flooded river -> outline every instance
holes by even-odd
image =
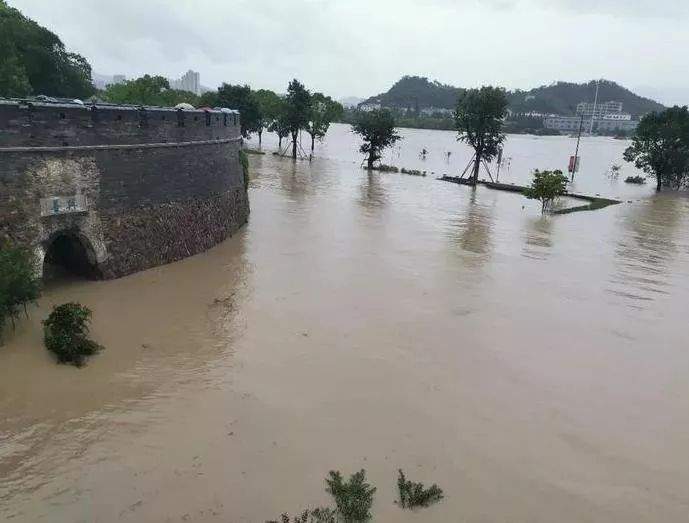
[[[269,156],[252,156],[251,220],[237,235],[210,251],[177,263],[110,282],[61,281],[52,284],[0,351],[0,520],[28,522],[194,521],[256,523],[328,501],[323,479],[331,468],[348,474],[364,467],[377,487],[374,522],[686,522],[689,514],[689,350],[686,319],[689,302],[689,198],[622,183],[634,171],[627,164],[617,181],[605,173],[613,163],[620,163],[625,142],[604,138],[585,138],[576,190],[623,198],[625,203],[596,211],[542,218],[537,204],[516,194],[464,187],[420,177],[362,171],[355,140],[345,126],[334,126],[313,162],[293,162]],[[82,369],[56,365],[41,344],[40,322],[53,305],[74,299],[94,309],[93,337],[107,348]],[[469,151],[444,132],[404,131],[405,139],[385,163],[456,175],[469,159]],[[564,167],[573,146],[572,139],[515,136],[509,138],[504,154],[513,159],[500,180],[526,182],[530,168]],[[440,484],[447,498],[421,512],[404,512],[394,504],[398,467],[414,480]],[[417,154],[424,147],[430,151],[425,162]]]

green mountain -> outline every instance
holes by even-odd
[[[560,82],[526,91],[517,90],[509,93],[510,109],[514,112],[536,112],[550,114],[572,115],[576,113],[576,105],[582,101],[593,102],[595,98],[597,81],[591,81],[583,84]],[[606,80],[599,80],[598,102],[617,101],[623,103],[623,112],[631,113],[633,117],[638,118],[649,112],[664,110],[664,106],[656,101],[640,96],[612,81]]]
[[[385,93],[367,99],[362,103],[378,103],[385,107],[404,109],[412,109],[429,107],[453,109],[456,105],[458,96],[462,93],[463,89],[443,84],[436,81],[429,81],[428,78],[415,76],[404,76]]]
[[[596,81],[580,84],[559,82],[525,91],[517,90],[508,92],[509,107],[515,113],[535,112],[549,114],[573,115],[576,111],[576,105],[583,101],[594,102]],[[428,108],[453,109],[463,89],[416,76],[406,76],[397,82],[386,92],[370,98],[362,103],[378,103],[385,107],[414,110]],[[650,99],[639,96],[614,82],[607,80],[600,80],[598,102],[618,101],[623,103],[623,111],[631,113],[635,118],[650,112],[664,109],[663,105]]]

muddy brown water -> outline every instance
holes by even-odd
[[[583,188],[613,196],[618,192],[633,202],[595,211],[542,219],[537,204],[514,194],[463,187],[426,178],[362,172],[345,127],[336,126],[312,163],[252,156],[251,217],[246,227],[231,239],[202,255],[115,281],[62,280],[52,284],[0,351],[0,520],[67,522],[147,521],[259,522],[328,501],[323,480],[330,468],[350,473],[364,467],[376,487],[375,522],[683,522],[689,519],[689,346],[686,335],[689,297],[689,199],[680,195],[654,195],[649,188],[628,187],[603,175],[603,167],[619,155],[625,143],[589,138],[589,151],[602,151],[579,178]],[[40,323],[53,304],[77,300],[94,309],[93,336],[108,348],[82,369],[56,365],[41,345]],[[418,512],[404,512],[394,504],[396,472],[401,466],[411,479],[439,483],[447,495],[441,503]],[[529,157],[557,164],[569,140],[514,137],[507,143],[514,158],[511,175],[518,182]],[[398,153],[411,169],[428,165],[440,172],[446,159],[418,159],[417,145],[442,142],[458,148],[451,134],[405,131],[406,142]],[[467,151],[457,151],[448,170],[459,169]]]

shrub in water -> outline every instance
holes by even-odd
[[[398,477],[399,501],[400,505],[404,508],[425,507],[438,501],[443,498],[443,491],[435,484],[426,489],[422,483],[418,482],[414,482],[407,480],[402,470],[400,468]]]
[[[636,175],[638,176],[630,176],[625,179],[625,183],[636,184],[645,184],[646,180],[644,177],[640,176]]]
[[[47,349],[56,355],[59,363],[71,364],[79,367],[83,365],[86,358],[100,351],[103,347],[88,338],[91,313],[90,309],[78,303],[67,303],[55,307],[49,316],[44,322],[44,341]]]
[[[551,171],[543,171],[535,170],[533,174],[534,178],[530,187],[524,189],[523,193],[527,198],[539,200],[542,204],[542,214],[550,210],[554,201],[559,197],[565,194],[568,181],[567,177],[559,170]]]
[[[334,497],[338,513],[342,520],[347,523],[364,522],[369,520],[371,516],[370,512],[373,502],[373,496],[377,489],[366,482],[365,470],[362,470],[350,476],[349,481],[344,482],[342,476],[339,471],[330,471],[329,476],[326,480],[327,486],[326,491]]]
[[[336,514],[335,510],[328,508],[317,508],[312,510],[305,510],[302,514],[291,519],[287,513],[283,513],[279,521],[273,520],[265,523],[336,523]]]

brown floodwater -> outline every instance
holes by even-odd
[[[689,198],[676,194],[654,195],[650,187],[628,187],[621,179],[635,172],[626,165],[618,181],[604,173],[619,158],[626,143],[602,138],[584,140],[579,190],[623,197],[626,203],[601,210],[543,218],[537,204],[516,194],[464,187],[427,178],[362,171],[354,140],[344,126],[335,126],[313,162],[294,163],[271,156],[252,156],[250,223],[231,239],[201,255],[115,281],[60,280],[49,285],[39,303],[0,349],[0,520],[28,522],[192,521],[257,523],[329,501],[323,479],[331,468],[348,474],[364,467],[376,487],[375,522],[686,522],[689,518],[689,343],[686,336],[689,295]],[[40,323],[53,305],[75,299],[94,310],[93,337],[107,348],[81,369],[56,365],[42,345]],[[389,155],[399,166],[457,173],[469,157],[450,133],[405,131],[405,142]],[[500,179],[524,181],[530,168],[566,165],[571,139],[510,137],[506,149],[513,163]],[[412,479],[441,485],[447,497],[440,504],[413,513],[395,506],[397,468]],[[423,145],[432,152],[424,162],[417,154]],[[450,163],[442,151],[452,147]]]

